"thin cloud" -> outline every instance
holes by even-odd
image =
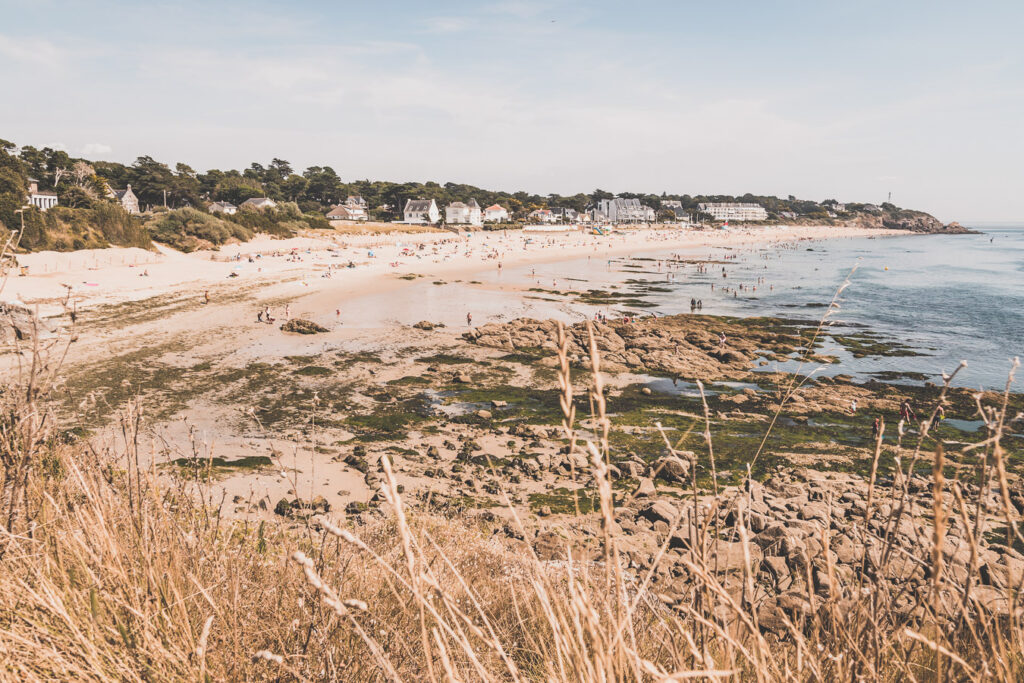
[[[0,34],[0,55],[6,58],[19,63],[55,69],[61,66],[64,61],[64,51],[49,40],[34,38],[23,38]]]
[[[468,19],[464,17],[433,17],[426,20],[427,30],[433,33],[440,33],[447,34],[463,32],[469,30],[472,26],[472,22]]]
[[[81,149],[80,153],[84,156],[102,156],[109,155],[113,151],[111,146],[106,144],[93,142],[91,143],[86,143]]]

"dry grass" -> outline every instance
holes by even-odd
[[[526,543],[510,544],[472,524],[410,509],[403,502],[387,459],[382,460],[387,514],[355,529],[340,519],[319,518],[297,528],[271,523],[249,524],[225,520],[210,492],[138,468],[139,406],[124,407],[120,446],[100,453],[84,442],[65,443],[46,409],[47,366],[36,353],[22,380],[3,391],[0,421],[4,518],[0,530],[0,671],[7,680],[469,680],[650,681],[723,678],[773,680],[1019,680],[1024,674],[1020,584],[996,589],[980,574],[985,525],[994,518],[1004,521],[1009,539],[1023,542],[1010,498],[1000,442],[1006,409],[978,406],[992,429],[976,452],[981,469],[978,500],[968,500],[963,486],[943,476],[944,453],[907,447],[892,486],[881,487],[873,471],[863,524],[854,528],[866,550],[859,572],[842,572],[827,558],[816,579],[807,561],[807,593],[799,609],[781,612],[782,629],[764,628],[748,517],[725,532],[718,513],[749,494],[741,489],[692,498],[688,548],[677,563],[686,578],[686,590],[667,596],[652,590],[654,570],[640,571],[626,562],[609,472],[610,458],[599,354],[592,343],[594,441],[582,440],[576,429],[564,333],[560,339],[565,435],[587,457],[600,503],[602,555],[596,562],[573,557],[571,545],[565,562],[541,562]],[[929,576],[927,591],[912,596],[888,578],[908,561],[894,535],[915,500],[931,500],[932,514],[921,543],[930,551],[908,560]],[[955,526],[971,554],[966,573],[947,570],[947,536]],[[739,572],[719,569],[716,540],[729,537],[743,549]],[[922,493],[908,486],[917,460],[933,461],[932,485]],[[705,424],[710,470],[714,469],[712,432]],[[883,501],[890,512],[876,525],[873,512]],[[828,548],[833,529],[822,527],[819,540]],[[923,444],[935,412],[921,426]],[[995,509],[985,491],[997,492]]]

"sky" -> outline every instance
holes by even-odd
[[[603,189],[614,192],[795,195],[799,198],[892,203],[931,212],[944,221],[1024,221],[1024,39],[1024,2],[799,1],[485,0],[481,2],[364,1],[218,2],[0,0],[0,137],[21,145],[60,146],[73,155],[129,163],[142,154],[203,170],[237,168],[282,157],[296,166],[331,165],[345,181],[364,179],[468,183],[492,189],[567,194]]]

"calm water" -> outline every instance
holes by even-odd
[[[480,284],[417,285],[397,311],[393,298],[388,307],[396,323],[427,319],[463,326],[465,313],[453,300],[473,311],[475,324],[518,317],[558,317],[571,321],[599,310],[612,314],[631,309],[629,305],[589,306],[538,291],[524,297],[514,290],[525,285],[545,289],[599,290],[632,293],[651,306],[632,310],[673,314],[690,312],[690,298],[702,299],[704,314],[779,316],[818,320],[837,289],[849,275],[851,284],[841,294],[841,308],[833,317],[833,332],[850,332],[861,326],[927,354],[915,357],[856,359],[832,343],[824,349],[841,361],[818,371],[826,374],[849,373],[865,377],[876,372],[922,372],[935,381],[942,371],[952,371],[962,358],[969,364],[957,377],[957,385],[990,389],[1004,386],[1012,357],[1024,354],[1024,226],[1013,228],[987,228],[979,235],[853,238],[739,249],[707,249],[682,254],[683,258],[725,260],[700,274],[694,265],[674,267],[656,262],[670,255],[665,252],[638,253],[609,262],[602,257],[505,269],[501,274],[493,266],[471,278]],[[723,291],[723,287],[736,288],[742,283],[746,291]],[[384,303],[364,302],[369,309]]]

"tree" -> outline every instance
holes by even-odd
[[[223,177],[212,193],[212,198],[221,201],[227,201],[238,206],[247,199],[264,196],[262,189],[250,179],[244,178],[236,174]]]
[[[71,169],[71,175],[78,187],[83,187],[87,179],[95,174],[94,168],[84,161],[78,160],[80,161],[75,162]]]
[[[274,157],[271,162],[268,170],[271,170],[275,172],[279,180],[283,180],[293,174],[293,169],[291,165],[288,161]]]
[[[295,174],[291,174],[281,183],[281,190],[285,198],[290,201],[297,201],[303,196],[307,189],[308,181],[302,176]]]
[[[321,167],[315,166],[306,169],[303,176],[308,182],[305,192],[306,197],[317,201],[324,205],[339,203],[344,193],[340,179],[334,170],[328,166]]]

